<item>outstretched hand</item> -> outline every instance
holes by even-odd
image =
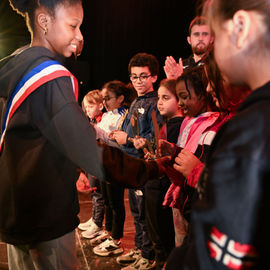
[[[109,137],[113,140],[114,140],[120,145],[125,145],[127,141],[127,133],[123,131],[117,130],[113,131],[109,134]]]
[[[165,156],[160,158],[155,159],[155,163],[156,162],[158,166],[159,176],[162,176],[166,174],[168,166],[169,166],[169,162],[171,161],[171,157],[169,156]]]

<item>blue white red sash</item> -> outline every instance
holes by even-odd
[[[52,61],[46,61],[42,63],[34,68],[27,74],[23,78],[17,85],[12,94],[8,102],[7,108],[5,114],[0,142],[0,154],[2,149],[4,139],[8,124],[15,112],[18,108],[28,96],[42,85],[49,81],[60,77],[67,76],[71,78],[72,86],[73,84],[73,89],[76,100],[78,100],[78,83],[76,78],[63,66],[59,62],[51,60]]]

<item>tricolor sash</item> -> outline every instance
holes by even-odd
[[[9,124],[10,120],[16,111],[26,98],[37,89],[42,85],[54,79],[61,77],[66,76],[70,77],[72,82],[75,99],[78,100],[78,83],[76,78],[63,66],[58,62],[53,60],[49,60],[44,62],[32,69],[29,73],[25,75],[22,79],[17,85],[11,95],[8,102],[6,110],[2,127],[2,132],[0,142],[0,154],[2,149],[4,139],[8,124]]]

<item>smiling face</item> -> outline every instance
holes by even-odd
[[[191,117],[195,117],[202,113],[206,111],[207,106],[205,100],[201,97],[197,96],[192,85],[190,84],[188,85],[189,91],[187,89],[184,81],[181,81],[177,83],[176,90],[177,95],[179,99],[179,104],[181,108],[184,115],[187,116]]]
[[[41,28],[46,29],[47,33],[43,35],[42,44],[37,44],[44,46],[48,49],[55,54],[59,54],[65,57],[71,57],[72,53],[76,53],[77,49],[81,44],[83,39],[80,29],[83,19],[83,9],[81,3],[77,3],[72,5],[65,4],[61,4],[57,5],[55,9],[54,16],[46,14],[41,13],[40,17],[41,23]]]
[[[139,67],[135,66],[133,67],[131,67],[131,72],[130,76],[132,84],[137,93],[138,96],[142,96],[154,90],[153,88],[153,84],[156,82],[157,78],[157,76],[152,76],[150,70],[148,66],[143,67]],[[136,79],[131,79],[134,78]]]

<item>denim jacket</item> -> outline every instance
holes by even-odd
[[[158,99],[156,91],[152,91],[142,96],[137,97],[132,103],[128,114],[122,126],[122,130],[128,134],[126,144],[121,146],[121,149],[129,155],[141,158],[144,156],[143,151],[135,149],[133,143],[129,141],[129,137],[135,137],[137,134],[137,129],[136,125],[132,126],[132,122],[130,121],[131,117],[137,116],[138,120],[138,133],[141,137],[146,138],[151,142],[153,142],[154,132],[152,121],[152,111],[155,110],[157,116],[158,124],[161,124],[163,121],[162,117],[157,109],[157,101]]]

